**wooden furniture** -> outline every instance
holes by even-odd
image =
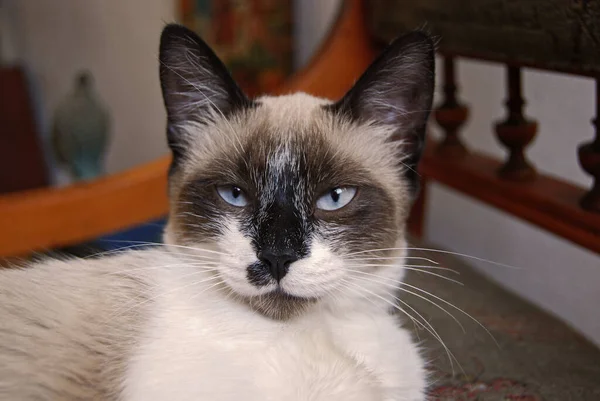
[[[34,121],[33,111],[30,104],[29,90],[23,69],[16,67],[0,67],[0,194],[42,187],[48,184],[46,167]]]
[[[439,50],[444,57],[444,99],[432,116],[445,129],[446,137],[439,143],[429,142],[420,169],[425,182],[437,181],[539,226],[595,252],[600,252],[600,136],[578,149],[581,167],[596,179],[593,188],[582,188],[536,171],[526,157],[526,148],[536,134],[536,124],[524,116],[521,88],[521,67],[526,66],[562,71],[600,78],[598,26],[591,26],[591,17],[600,15],[597,1],[547,2],[574,13],[569,25],[560,28],[576,36],[560,37],[555,47],[537,48],[535,42],[523,41],[524,35],[511,32],[505,47],[498,38],[502,26],[484,25],[495,36],[473,35],[474,28],[465,23],[464,10],[477,14],[467,0],[432,0],[413,2],[347,0],[329,37],[307,67],[293,76],[275,92],[286,93],[300,90],[331,99],[339,98],[371,62],[389,35],[429,22],[431,31],[443,34]],[[68,188],[29,191],[0,197],[0,256],[21,255],[30,251],[76,243],[163,216],[167,213],[166,172],[168,162],[166,158],[87,184],[78,184]],[[507,118],[496,125],[496,134],[509,150],[509,160],[501,161],[469,151],[459,138],[460,128],[468,117],[468,109],[458,101],[454,66],[456,57],[473,57],[507,64]],[[425,184],[411,216],[410,227],[415,234],[422,234],[427,186]],[[509,2],[513,8],[502,8],[494,15],[502,21],[521,12],[533,12],[529,5],[541,1]],[[548,56],[548,49],[561,49],[569,38],[573,39],[571,53],[555,52]],[[461,27],[453,32],[452,17]],[[461,14],[450,11],[462,5]],[[494,0],[489,3],[500,4],[503,0]],[[544,22],[553,27],[553,20]],[[514,49],[512,53],[502,49]]]

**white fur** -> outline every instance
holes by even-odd
[[[400,328],[385,306],[362,297],[345,294],[325,298],[299,317],[283,322],[265,318],[227,295],[218,285],[206,283],[191,286],[188,277],[193,268],[174,267],[156,271],[156,296],[152,315],[129,365],[125,383],[124,399],[130,401],[175,400],[308,400],[424,400],[425,374],[422,360],[408,333]],[[316,272],[327,270],[325,265],[334,259],[318,244],[313,255],[307,259],[307,266],[314,257]],[[297,287],[303,291],[312,287],[291,270],[287,289],[291,291]],[[166,254],[158,264],[177,265],[176,258]],[[196,272],[194,280],[210,279],[210,273]],[[399,266],[388,269],[399,271]]]
[[[310,255],[294,263],[281,283],[283,289],[292,295],[321,298],[307,312],[288,321],[277,321],[264,317],[228,295],[227,291],[213,281],[214,273],[191,270],[198,285],[190,285],[188,269],[172,268],[157,272],[157,297],[153,315],[130,364],[125,384],[125,399],[129,401],[184,400],[358,400],[423,400],[426,376],[422,360],[410,336],[388,312],[391,301],[388,288],[373,281],[359,281],[344,268],[349,262],[331,252],[322,240],[313,237]],[[257,259],[249,241],[232,221],[218,243],[210,246],[209,250],[225,253],[218,256],[218,276],[239,295],[254,296],[273,290],[274,286],[257,287],[247,283],[246,266]],[[381,280],[398,282],[403,274],[401,258],[398,264],[379,270]],[[196,251],[185,249],[191,255],[206,255],[204,245]],[[164,261],[165,266],[178,263]],[[357,285],[376,296],[358,289]]]
[[[293,263],[279,284],[286,293],[300,297],[318,298],[317,302],[296,317],[283,321],[272,320],[253,310],[234,296],[256,297],[274,290],[275,284],[257,287],[247,281],[247,267],[257,260],[256,252],[235,219],[231,218],[223,225],[222,236],[213,244],[186,244],[198,250],[174,248],[191,256],[206,257],[204,249],[219,252],[216,270],[197,274],[194,278],[205,282],[197,286],[190,284],[179,268],[162,271],[157,286],[165,296],[158,297],[150,323],[143,335],[128,371],[125,390],[127,400],[305,400],[393,400],[420,401],[425,399],[426,372],[418,350],[409,335],[389,312],[396,301],[391,287],[400,283],[403,277],[404,251],[395,252],[396,264],[367,269],[332,251],[330,245],[316,234],[310,239],[309,255]],[[394,130],[385,126],[347,122],[324,111],[321,106],[330,102],[301,93],[287,96],[259,98],[260,106],[239,117],[183,127],[193,144],[180,178],[181,182],[192,178],[214,154],[237,152],[246,134],[270,128],[264,135],[275,135],[283,145],[269,157],[269,167],[275,171],[296,164],[287,146],[289,138],[311,132],[311,127],[322,134],[339,154],[369,168],[372,174],[400,205],[406,202],[407,193],[397,167],[398,149],[387,141]],[[172,232],[177,228],[170,222],[165,239],[167,243],[179,244]],[[400,209],[390,215],[390,219],[404,220],[406,210]],[[361,270],[377,276],[352,275],[351,269]],[[399,232],[397,247],[406,247],[403,233]],[[223,287],[212,280],[216,275],[224,282]]]

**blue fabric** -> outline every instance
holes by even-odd
[[[162,243],[162,236],[166,221],[166,217],[137,226],[98,238],[94,243],[97,246],[106,250],[113,250],[121,248],[133,246],[142,248],[143,243]]]

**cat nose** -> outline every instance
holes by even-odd
[[[268,268],[273,278],[278,282],[286,275],[288,271],[291,264],[292,263],[298,260],[297,256],[292,253],[279,252],[275,252],[267,250],[264,250],[259,253],[258,257]]]

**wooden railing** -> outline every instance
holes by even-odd
[[[507,65],[507,119],[495,124],[495,130],[499,140],[509,150],[506,161],[499,161],[485,155],[469,151],[459,138],[460,127],[468,117],[468,109],[457,101],[454,65],[456,57],[452,55],[444,58],[444,88],[445,98],[435,112],[435,119],[444,130],[444,138],[438,143],[429,143],[422,165],[422,173],[427,179],[439,182],[532,223],[584,247],[600,253],[600,135],[596,118],[596,139],[579,147],[579,158],[582,168],[595,178],[592,188],[586,189],[539,172],[526,157],[526,149],[537,133],[537,123],[524,116],[523,109],[524,101],[521,91],[521,68]],[[600,115],[600,96],[597,100],[598,117]],[[600,80],[597,80],[597,95],[600,95]]]

